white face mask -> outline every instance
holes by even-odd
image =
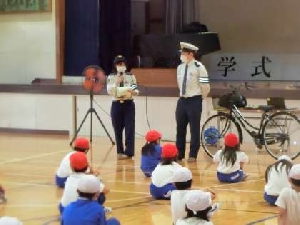
[[[182,56],[181,54],[180,59],[182,62],[183,63],[187,63],[187,56],[183,55]]]
[[[117,72],[121,73],[121,72],[125,73],[126,69],[127,69],[126,66],[118,66],[116,67],[117,71]]]

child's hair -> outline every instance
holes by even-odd
[[[236,151],[240,151],[239,144],[234,147],[225,146],[224,150],[221,153],[221,161],[223,161],[224,160],[227,166],[230,162],[231,165],[234,165],[237,159],[237,156]]]
[[[175,182],[174,184],[177,190],[186,190],[191,188],[192,184],[192,180],[193,182],[192,178],[191,180],[189,180],[185,182]]]
[[[177,156],[173,157],[162,157],[161,160],[161,165],[171,165],[172,163],[177,161]]]
[[[79,197],[83,197],[89,199],[87,200],[92,200],[96,193],[88,193],[82,192],[78,190],[77,193],[78,191]]]
[[[74,147],[74,150],[80,152],[84,152],[84,153],[89,149],[84,149],[76,147]]]
[[[297,179],[290,178],[292,184],[298,187],[300,187],[300,180],[295,180]]]
[[[208,213],[212,208],[211,206],[205,209],[206,210],[197,211],[195,215],[194,212],[186,207],[187,217],[185,218],[195,217],[208,221],[210,221],[208,217]]]
[[[88,167],[86,167],[82,169],[77,169],[73,168],[74,172],[80,173],[81,171],[82,173],[86,172]]]
[[[285,159],[281,159],[283,160],[279,160],[275,162],[275,163],[268,166],[265,173],[265,181],[268,182],[269,175],[270,169],[274,167],[276,172],[278,173],[279,171],[283,170],[284,167],[285,169],[287,176],[290,170],[293,165],[292,162],[289,161]]]
[[[153,156],[155,154],[156,150],[155,151],[155,146],[157,143],[157,141],[153,142],[147,143],[142,147],[142,155],[146,156],[150,155]]]

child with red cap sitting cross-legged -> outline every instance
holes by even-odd
[[[290,187],[285,187],[280,193],[275,204],[278,206],[279,210],[278,225],[299,225],[300,223],[300,164],[295,164],[297,165],[293,165],[289,172],[289,181],[291,185]]]
[[[173,183],[173,178],[175,170],[182,166],[176,162],[177,160],[178,150],[176,146],[173,144],[165,144],[162,148],[161,161],[156,167],[154,171],[152,173],[152,181],[150,185],[150,194],[156,199],[170,199],[171,193],[172,191],[176,189],[176,188]]]
[[[239,182],[246,179],[247,175],[243,173],[243,165],[248,162],[248,157],[244,152],[240,150],[240,145],[239,140],[236,134],[232,133],[228,133],[225,137],[225,148],[222,150],[217,151],[213,158],[214,162],[218,163],[217,172],[217,176],[220,182],[224,182],[231,183]]]
[[[72,171],[71,167],[70,166],[70,156],[76,152],[82,152],[86,154],[88,151],[90,147],[89,141],[85,138],[79,137],[74,141],[74,144],[73,151],[69,152],[62,160],[58,169],[55,176],[56,185],[59,187],[64,188],[67,178],[71,175]],[[92,168],[88,168],[91,170],[90,173],[94,173],[93,169]]]
[[[102,206],[97,203],[97,200],[100,194],[100,188],[101,184],[100,180],[93,175],[86,175],[81,178],[78,182],[77,191],[79,196],[77,200],[69,204],[65,209],[62,215],[61,220],[61,224],[66,225],[81,225],[85,224],[94,225],[120,225],[120,222],[115,218],[106,219],[105,212]]]
[[[70,162],[73,173],[68,177],[66,182],[65,185],[64,191],[60,202],[59,209],[61,213],[65,210],[63,209],[72,202],[76,201],[78,197],[77,189],[78,187],[78,183],[80,179],[86,176],[90,175],[85,173],[89,169],[87,158],[84,152],[76,152],[70,156]],[[98,203],[102,205],[105,201],[105,195],[109,193],[109,189],[101,182],[100,183],[100,194],[98,199]],[[105,210],[107,211],[111,211],[110,207],[106,207]]]
[[[160,141],[162,136],[161,133],[155,130],[151,130],[146,133],[145,137],[146,141],[145,145],[142,148],[141,165],[140,167],[146,177],[151,177],[151,175],[155,168],[157,166],[161,159],[161,150]]]

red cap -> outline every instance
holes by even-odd
[[[85,153],[81,152],[77,152],[73,153],[70,157],[70,161],[71,167],[73,167],[75,169],[80,170],[86,168],[88,165],[87,157],[86,157]]]
[[[225,137],[225,145],[229,147],[235,147],[239,142],[239,140],[236,134],[232,133],[228,133]]]
[[[74,147],[79,148],[85,150],[90,148],[89,141],[85,138],[80,137],[76,139],[75,142]]]
[[[161,138],[162,137],[161,133],[156,130],[149,130],[146,134],[145,138],[147,142],[153,142]]]
[[[167,158],[171,158],[177,156],[178,152],[178,151],[177,147],[173,144],[169,144],[171,143],[163,145],[162,150],[162,157]]]

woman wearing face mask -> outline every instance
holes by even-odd
[[[138,95],[139,92],[137,88],[137,84],[135,76],[127,72],[126,61],[125,57],[118,55],[114,60],[115,72],[111,73],[108,77],[107,84],[107,91],[113,98],[111,109],[111,113],[112,123],[114,130],[116,140],[117,152],[117,159],[129,159],[134,156],[135,140],[135,105],[132,97]],[[125,127],[125,147],[123,141],[123,131]]]
[[[178,149],[178,159],[179,161],[185,158],[187,125],[189,124],[190,128],[190,135],[191,139],[190,144],[190,150],[188,160],[188,162],[195,162],[200,146],[200,122],[202,110],[202,99],[206,97],[210,91],[210,87],[208,75],[205,66],[200,62],[194,59],[197,51],[198,51],[198,47],[186,42],[180,42],[181,52],[180,58],[182,62],[177,68],[177,81],[180,92],[180,97],[177,102],[176,113],[177,132],[176,135],[176,145]]]

